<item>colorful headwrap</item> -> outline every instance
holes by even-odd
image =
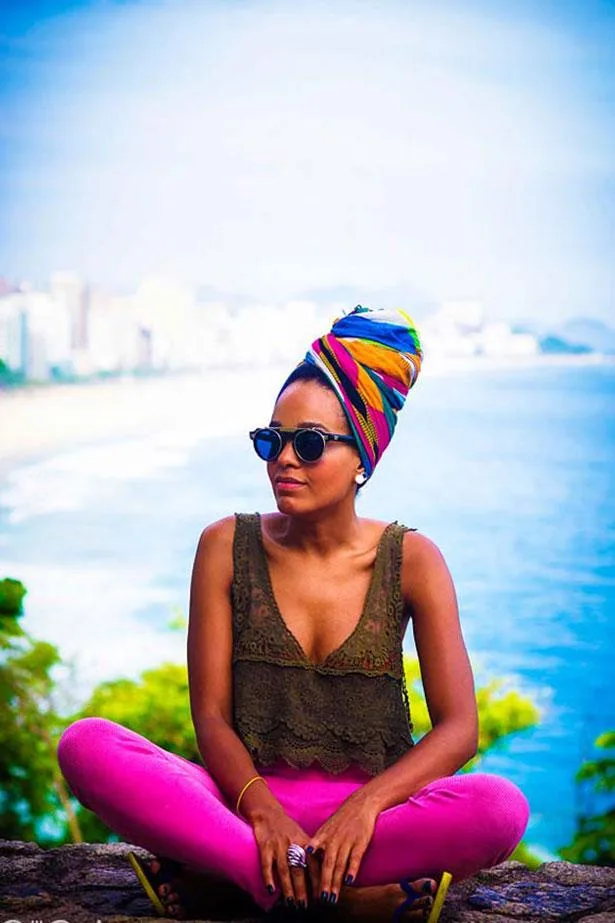
[[[358,305],[352,312],[335,321],[330,332],[314,341],[304,360],[314,365],[326,376],[338,396],[355,436],[366,475],[370,477],[392,437],[396,424],[398,411],[403,407],[408,392],[418,377],[423,357],[419,337],[411,317],[399,309],[372,309]]]

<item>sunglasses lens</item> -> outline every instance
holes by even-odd
[[[274,429],[261,429],[256,434],[253,441],[255,450],[258,455],[262,460],[271,461],[275,459],[280,453],[282,441],[280,436]]]
[[[320,433],[314,430],[301,430],[296,435],[294,441],[294,447],[300,459],[306,462],[313,462],[319,459],[323,454],[325,446],[325,441]]]

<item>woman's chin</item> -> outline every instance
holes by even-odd
[[[298,497],[286,494],[280,494],[274,491],[275,500],[279,511],[286,514],[296,513],[305,508],[305,502],[302,503]]]

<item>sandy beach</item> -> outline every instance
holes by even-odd
[[[196,437],[234,432],[255,425],[261,402],[265,414],[270,412],[270,405],[280,380],[280,370],[259,371],[256,375],[249,369],[235,371],[219,371],[202,374],[178,374],[149,378],[127,378],[95,382],[26,388],[0,393],[0,475],[14,465],[45,453],[54,452],[111,438],[135,437],[171,429],[194,433]]]
[[[173,428],[199,435],[234,433],[249,429],[267,416],[280,383],[288,370],[285,366],[256,369],[247,368],[172,374],[149,378],[129,378],[24,388],[0,393],[0,476],[14,465],[39,455],[111,438],[135,437]],[[480,358],[434,359],[424,363],[422,377],[437,376],[552,365],[581,366],[615,362],[615,358],[588,354],[573,356],[538,356],[525,359]]]

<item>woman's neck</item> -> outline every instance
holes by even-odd
[[[276,538],[282,543],[315,555],[325,557],[342,547],[351,547],[357,544],[361,533],[361,520],[357,517],[354,504],[327,511],[322,511],[310,517],[297,517],[281,514],[278,525]]]

